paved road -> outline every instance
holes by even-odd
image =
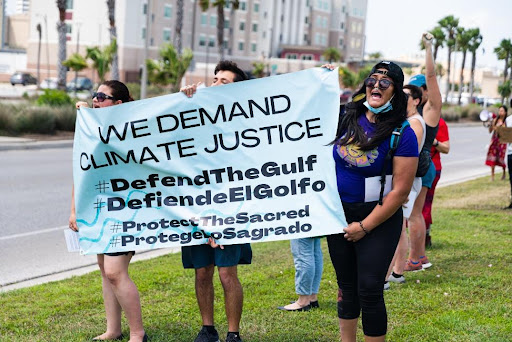
[[[69,213],[70,190],[72,181],[71,168],[72,151],[69,143],[67,148],[55,148],[8,150],[0,148],[0,223],[0,291],[66,277],[70,274],[84,273],[97,268],[95,264],[95,256],[81,256],[76,253],[67,253],[62,230],[67,229],[67,221]],[[463,126],[459,125],[450,125],[451,147],[450,155],[443,156],[444,169],[440,184],[444,185],[488,174],[490,169],[484,165],[485,156],[490,137],[486,129],[480,125]],[[170,250],[163,249],[146,253],[137,253],[136,258],[141,259],[170,252]]]

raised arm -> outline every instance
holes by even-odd
[[[426,66],[425,74],[428,93],[428,99],[423,110],[423,117],[425,121],[429,126],[434,127],[438,125],[441,114],[442,100],[436,76],[433,56],[432,51],[432,43],[433,35],[427,32],[423,34],[422,39],[425,47],[426,61]]]

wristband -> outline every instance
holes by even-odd
[[[363,225],[362,221],[359,221],[359,224],[361,228],[365,233],[367,235],[370,233]]]
[[[439,145],[439,141],[436,140],[435,145],[434,143],[434,147],[437,147]]]

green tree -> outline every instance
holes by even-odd
[[[193,57],[193,52],[189,49],[185,49],[182,55],[179,55],[172,44],[164,44],[159,51],[160,56],[160,60],[155,60],[147,59],[146,63],[148,71],[148,78],[150,82],[166,86],[170,85],[170,92],[173,93],[179,90],[182,78],[190,64]]]
[[[494,51],[497,56],[499,60],[504,60],[505,62],[504,73],[504,77],[503,82],[505,83],[507,80],[509,64],[510,59],[512,55],[512,43],[510,39],[502,39],[499,46],[494,49]]]
[[[482,36],[480,32],[479,28],[473,28],[468,30],[469,34],[471,38],[469,42],[469,50],[472,54],[471,68],[469,92],[470,92],[470,99],[473,99],[474,87],[474,76],[476,65],[476,50],[480,47],[482,40]]]
[[[462,52],[463,57],[462,60],[460,78],[459,82],[459,86],[458,105],[461,105],[462,94],[464,81],[464,71],[467,53],[471,39],[472,39],[471,32],[470,32],[462,27],[458,27],[457,29],[456,42],[457,50]]]
[[[370,72],[372,66],[370,65],[363,68],[359,69],[359,71],[355,72],[345,67],[340,67],[339,70],[340,78],[341,82],[345,88],[348,88],[352,90],[355,90],[360,87]]]
[[[66,59],[66,45],[67,41],[66,34],[66,22],[65,24],[66,16],[66,10],[67,0],[57,0],[56,3],[58,8],[59,14],[59,21],[57,22],[58,40],[58,62],[57,66],[58,70],[58,87],[61,91],[66,89],[66,67],[62,64]]]
[[[62,64],[68,68],[76,72],[78,72],[88,67],[88,65],[85,58],[81,55],[77,53],[75,53],[72,55],[65,61]],[[74,92],[76,98],[76,80],[75,82],[75,87]]]
[[[334,61],[338,62],[341,58],[341,54],[337,48],[333,47],[329,47],[325,49],[322,55],[323,57],[331,63]]]
[[[117,40],[117,33],[115,19],[115,0],[107,0],[108,13],[110,28],[110,39],[111,43]],[[112,51],[111,70],[111,79],[119,80],[119,73],[118,58],[117,49],[114,50],[116,51]]]
[[[100,83],[104,81],[106,73],[110,70],[110,66],[112,61],[113,54],[117,49],[117,45],[116,40],[112,40],[111,44],[102,49],[98,47],[87,48],[86,53],[86,58],[93,60],[93,67],[96,71],[99,77]]]
[[[511,80],[507,80],[507,81],[498,86],[498,91],[501,96],[502,103],[505,103],[505,99],[508,99],[510,96],[512,92],[512,85]]]
[[[450,82],[451,62],[451,58],[456,42],[456,36],[457,28],[459,23],[459,19],[454,17],[453,14],[445,17],[438,21],[439,26],[445,34],[446,40],[445,40],[448,51],[447,79],[446,82],[446,91],[445,98],[448,99],[449,95],[450,88],[449,86]]]
[[[222,61],[224,58],[224,38],[225,20],[224,11],[225,7],[231,5],[234,10],[238,9],[240,4],[240,0],[212,0],[214,1],[206,0],[199,0],[199,5],[203,11],[207,11],[210,6],[215,7],[217,11],[217,43],[219,51],[219,56]]]
[[[252,63],[253,67],[252,74],[257,78],[261,78],[265,76],[265,64],[262,62],[254,62]]]
[[[381,60],[383,55],[382,54],[382,53],[377,51],[377,52],[370,53],[369,56],[370,60]]]

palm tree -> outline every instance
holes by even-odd
[[[181,55],[182,51],[182,32],[183,22],[184,4],[184,0],[177,0],[177,4],[176,5],[177,9],[176,14],[176,22],[175,29],[174,44],[176,48],[179,55]]]
[[[463,56],[462,60],[460,78],[459,85],[459,89],[458,104],[460,107],[461,103],[464,78],[464,71],[467,53],[467,51],[469,48],[469,44],[471,40],[471,32],[470,32],[462,27],[457,27],[457,34],[456,38],[458,51],[461,51]]]
[[[512,93],[512,84],[510,80],[509,80],[505,82],[498,86],[498,91],[501,96],[502,103],[505,103],[505,99],[509,97]]]
[[[252,63],[253,67],[252,73],[256,78],[260,78],[264,77],[265,73],[265,63],[261,62],[254,62]]]
[[[504,84],[507,80],[510,57],[512,56],[512,43],[510,39],[503,39],[500,43],[500,45],[494,49],[494,51],[497,56],[499,60],[505,60],[504,75],[503,83],[504,81]]]
[[[113,41],[117,41],[116,25],[115,20],[115,0],[107,0],[108,13],[110,25],[110,35],[111,45]],[[119,74],[118,59],[117,48],[116,51],[113,51],[111,66],[111,79],[119,80]]]
[[[369,54],[369,58],[372,60],[381,60],[382,58],[382,53],[380,52],[374,52]]]
[[[482,36],[480,32],[479,28],[468,29],[471,39],[469,43],[469,50],[472,54],[471,70],[470,83],[470,99],[473,99],[474,87],[474,76],[476,64],[476,52],[480,45],[482,41]]]
[[[66,26],[65,22],[66,14],[66,0],[58,0],[56,1],[59,12],[59,20],[57,24],[58,38],[58,66],[57,64],[58,72],[58,87],[61,91],[66,89],[66,67],[61,64],[66,60],[66,43],[67,42],[66,35]]]
[[[93,60],[93,67],[97,72],[98,76],[100,80],[100,83],[104,81],[106,73],[110,70],[110,66],[112,62],[112,58],[115,50],[117,52],[117,45],[116,40],[113,40],[111,44],[103,49],[98,48],[100,47],[87,48],[86,58]]]
[[[88,65],[85,58],[81,55],[77,53],[75,53],[70,56],[67,60],[62,63],[63,65],[76,72],[78,72],[88,67]],[[76,98],[76,94],[77,80],[75,80],[74,95]]]
[[[160,55],[161,59],[156,61],[151,59],[146,60],[146,63],[148,71],[148,78],[151,82],[165,86],[170,85],[170,92],[173,93],[179,90],[182,78],[191,63],[193,56],[192,50],[188,49],[185,49],[182,55],[179,55],[172,44],[164,44],[160,50]]]
[[[445,17],[438,21],[439,26],[445,34],[446,40],[446,45],[448,48],[448,60],[447,71],[446,90],[445,99],[448,99],[450,88],[450,82],[451,60],[451,55],[456,43],[455,37],[456,35],[456,29],[460,20],[452,15],[450,15]]]
[[[220,59],[223,60],[224,58],[224,28],[225,22],[224,9],[226,5],[230,4],[234,10],[238,9],[240,4],[240,0],[214,0],[211,5],[217,9],[217,44],[218,46]],[[210,0],[200,0],[199,3],[200,6],[203,11],[207,11],[210,6]]]
[[[329,47],[325,49],[322,55],[327,61],[328,59],[330,64],[331,63],[334,61],[338,61],[341,59],[341,55],[338,49],[334,47]]]

